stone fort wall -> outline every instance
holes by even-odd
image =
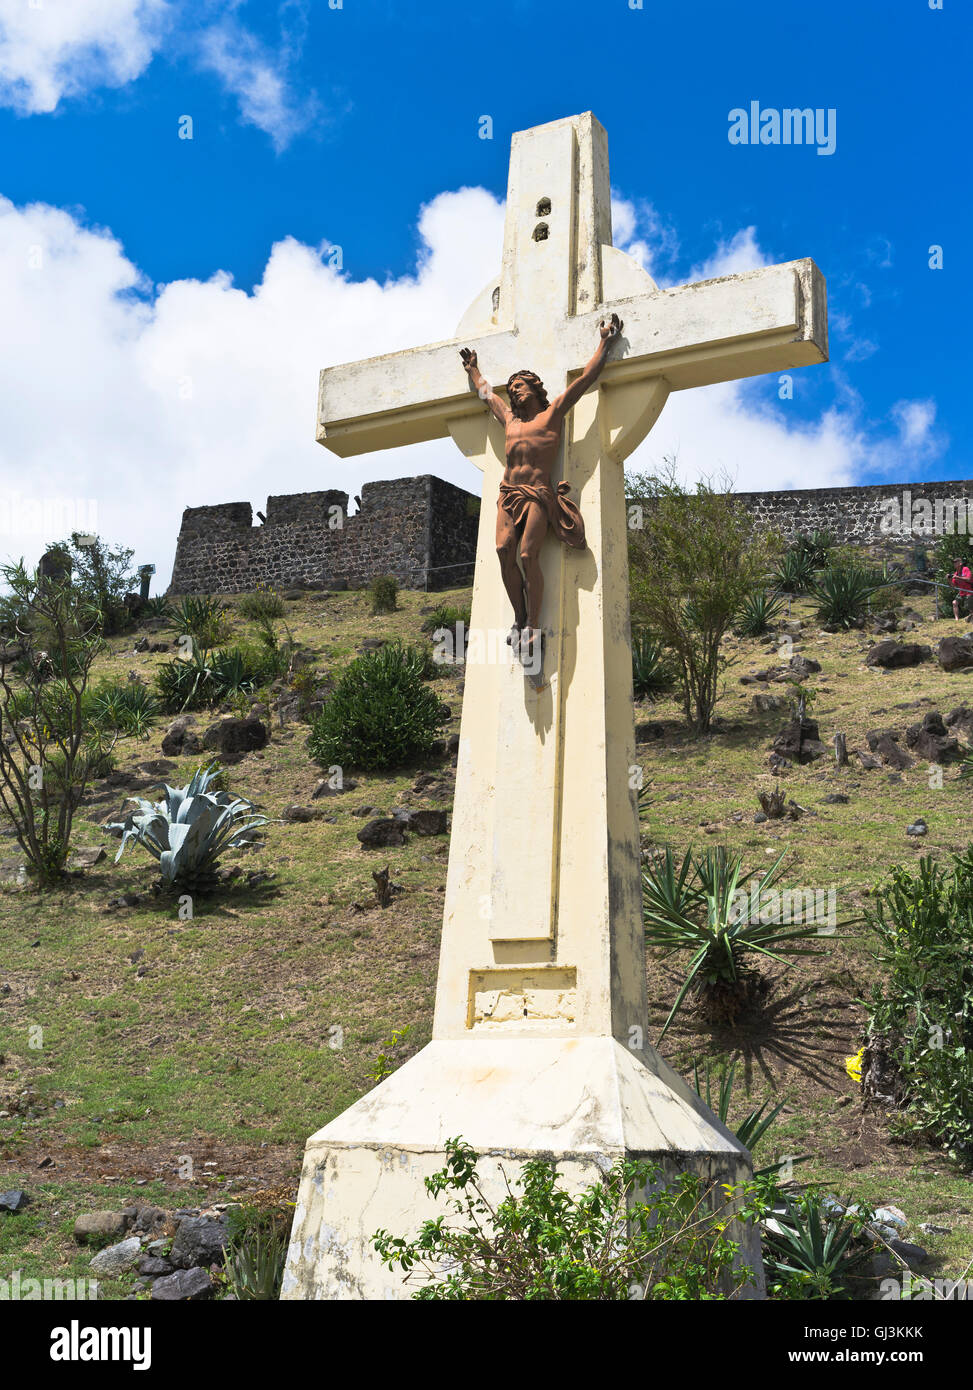
[[[378,575],[393,574],[403,588],[440,589],[471,583],[476,544],[479,499],[438,477],[424,476],[364,484],[358,513],[348,516],[348,494],[334,490],[268,497],[265,517],[255,525],[251,504],[240,502],[184,509],[169,594],[250,592],[257,587],[362,588]]]
[[[734,494],[756,520],[762,530],[775,531],[787,539],[819,529],[829,532],[839,545],[898,545],[924,541],[930,545],[943,534],[973,532],[973,498],[973,480],[951,480],[938,482],[890,484]]]
[[[239,502],[185,509],[169,592],[175,594],[248,592],[259,585],[304,588],[363,587],[380,574],[391,574],[406,588],[441,589],[471,583],[475,553],[479,498],[432,475],[364,484],[359,512],[349,518],[347,493],[328,491],[269,497],[264,522],[255,525],[250,502]],[[780,533],[786,539],[819,529],[829,532],[838,544],[907,546],[916,541],[931,543],[944,533],[973,533],[973,480],[949,481],[740,493],[733,494],[753,515],[761,529]]]

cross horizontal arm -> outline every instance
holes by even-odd
[[[663,377],[673,391],[823,362],[828,357],[825,279],[813,261],[806,259],[612,302],[570,322],[570,367],[579,367],[597,334],[597,325],[609,310],[619,313],[624,325],[622,340],[612,352],[602,380],[607,385],[644,378]]]
[[[509,361],[517,340],[513,332],[500,332],[477,339],[439,343],[324,369],[320,374],[317,441],[341,457],[427,441],[448,435],[447,421],[486,409],[483,403],[472,391],[458,351],[463,345],[488,353],[491,361]]]

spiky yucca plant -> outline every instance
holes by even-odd
[[[130,840],[142,845],[159,862],[164,888],[180,888],[192,893],[208,891],[216,885],[219,856],[226,851],[251,842],[259,829],[270,822],[268,817],[254,813],[252,802],[223,791],[209,791],[219,769],[213,764],[208,769],[199,768],[186,787],[174,788],[164,784],[165,797],[157,803],[135,797],[139,810],[130,814],[124,822],[111,823],[109,829],[122,831],[121,844],[115,859],[117,864]]]

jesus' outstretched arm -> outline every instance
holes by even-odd
[[[493,392],[492,388],[479,370],[476,351],[468,348],[462,348],[460,354],[471,384],[478,394],[501,424],[506,425],[511,417],[511,411],[505,402]]]
[[[563,417],[567,412],[598,378],[604,367],[611,341],[620,334],[623,326],[617,314],[613,313],[608,323],[602,322],[599,329],[600,341],[594,355],[580,374],[552,404],[556,416]]]

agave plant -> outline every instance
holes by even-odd
[[[748,595],[739,611],[736,630],[739,636],[758,637],[767,633],[783,609],[784,601],[780,595],[772,591],[758,590]]]
[[[830,566],[821,572],[811,586],[810,591],[818,603],[817,616],[825,624],[837,627],[850,627],[861,621],[867,613],[869,601],[874,594],[888,584],[882,574],[856,564]]]
[[[633,634],[632,643],[633,687],[636,698],[648,697],[653,700],[673,684],[673,673],[668,663],[664,644],[653,634],[644,630]]]
[[[793,547],[795,551],[808,557],[814,569],[823,568],[828,562],[830,554],[835,546],[835,539],[829,532],[819,529],[809,534],[800,534],[796,539]]]
[[[165,798],[156,803],[140,798],[129,798],[140,807],[122,822],[113,823],[107,828],[122,832],[121,844],[115,859],[117,864],[130,840],[142,845],[159,862],[164,888],[182,887],[191,892],[204,892],[216,885],[219,856],[224,852],[251,842],[260,828],[270,822],[268,817],[254,813],[252,802],[223,791],[209,790],[218,773],[217,766],[199,768],[186,787],[173,788],[164,783]]]
[[[660,860],[650,861],[643,871],[643,916],[646,944],[662,948],[667,955],[681,951],[692,951],[688,972],[660,1036],[664,1036],[691,989],[723,999],[732,1012],[733,1001],[742,1001],[748,982],[744,959],[749,951],[786,964],[786,957],[821,953],[819,949],[799,944],[818,934],[815,923],[766,920],[767,910],[754,914],[740,907],[747,902],[747,888],[756,871],[742,872],[742,856],[731,856],[721,845],[694,859],[691,846],[678,867],[668,846]],[[781,853],[760,880],[760,894],[767,893],[780,876]]]
[[[694,1062],[694,1089],[708,1107],[723,1123],[727,1125],[733,1091],[736,1063],[731,1063],[720,1072],[718,1092],[714,1094],[711,1082],[709,1063],[707,1058],[704,1074],[701,1080],[698,1062]],[[759,1107],[750,1110],[732,1132],[750,1152],[768,1131],[785,1106],[785,1100],[770,1109],[771,1100],[767,1099]],[[760,1177],[781,1172],[787,1164],[785,1160],[756,1170],[753,1176]],[[790,1164],[806,1161],[809,1155],[790,1157]]]
[[[789,1298],[834,1300],[851,1298],[850,1280],[862,1277],[878,1245],[868,1228],[873,1214],[865,1208],[847,1209],[812,1188],[798,1197],[783,1196],[783,1210],[763,1222],[762,1237],[764,1263],[775,1295]]]
[[[783,556],[773,577],[776,587],[784,593],[799,594],[807,592],[814,584],[814,565],[812,556],[804,550],[790,550]]]

